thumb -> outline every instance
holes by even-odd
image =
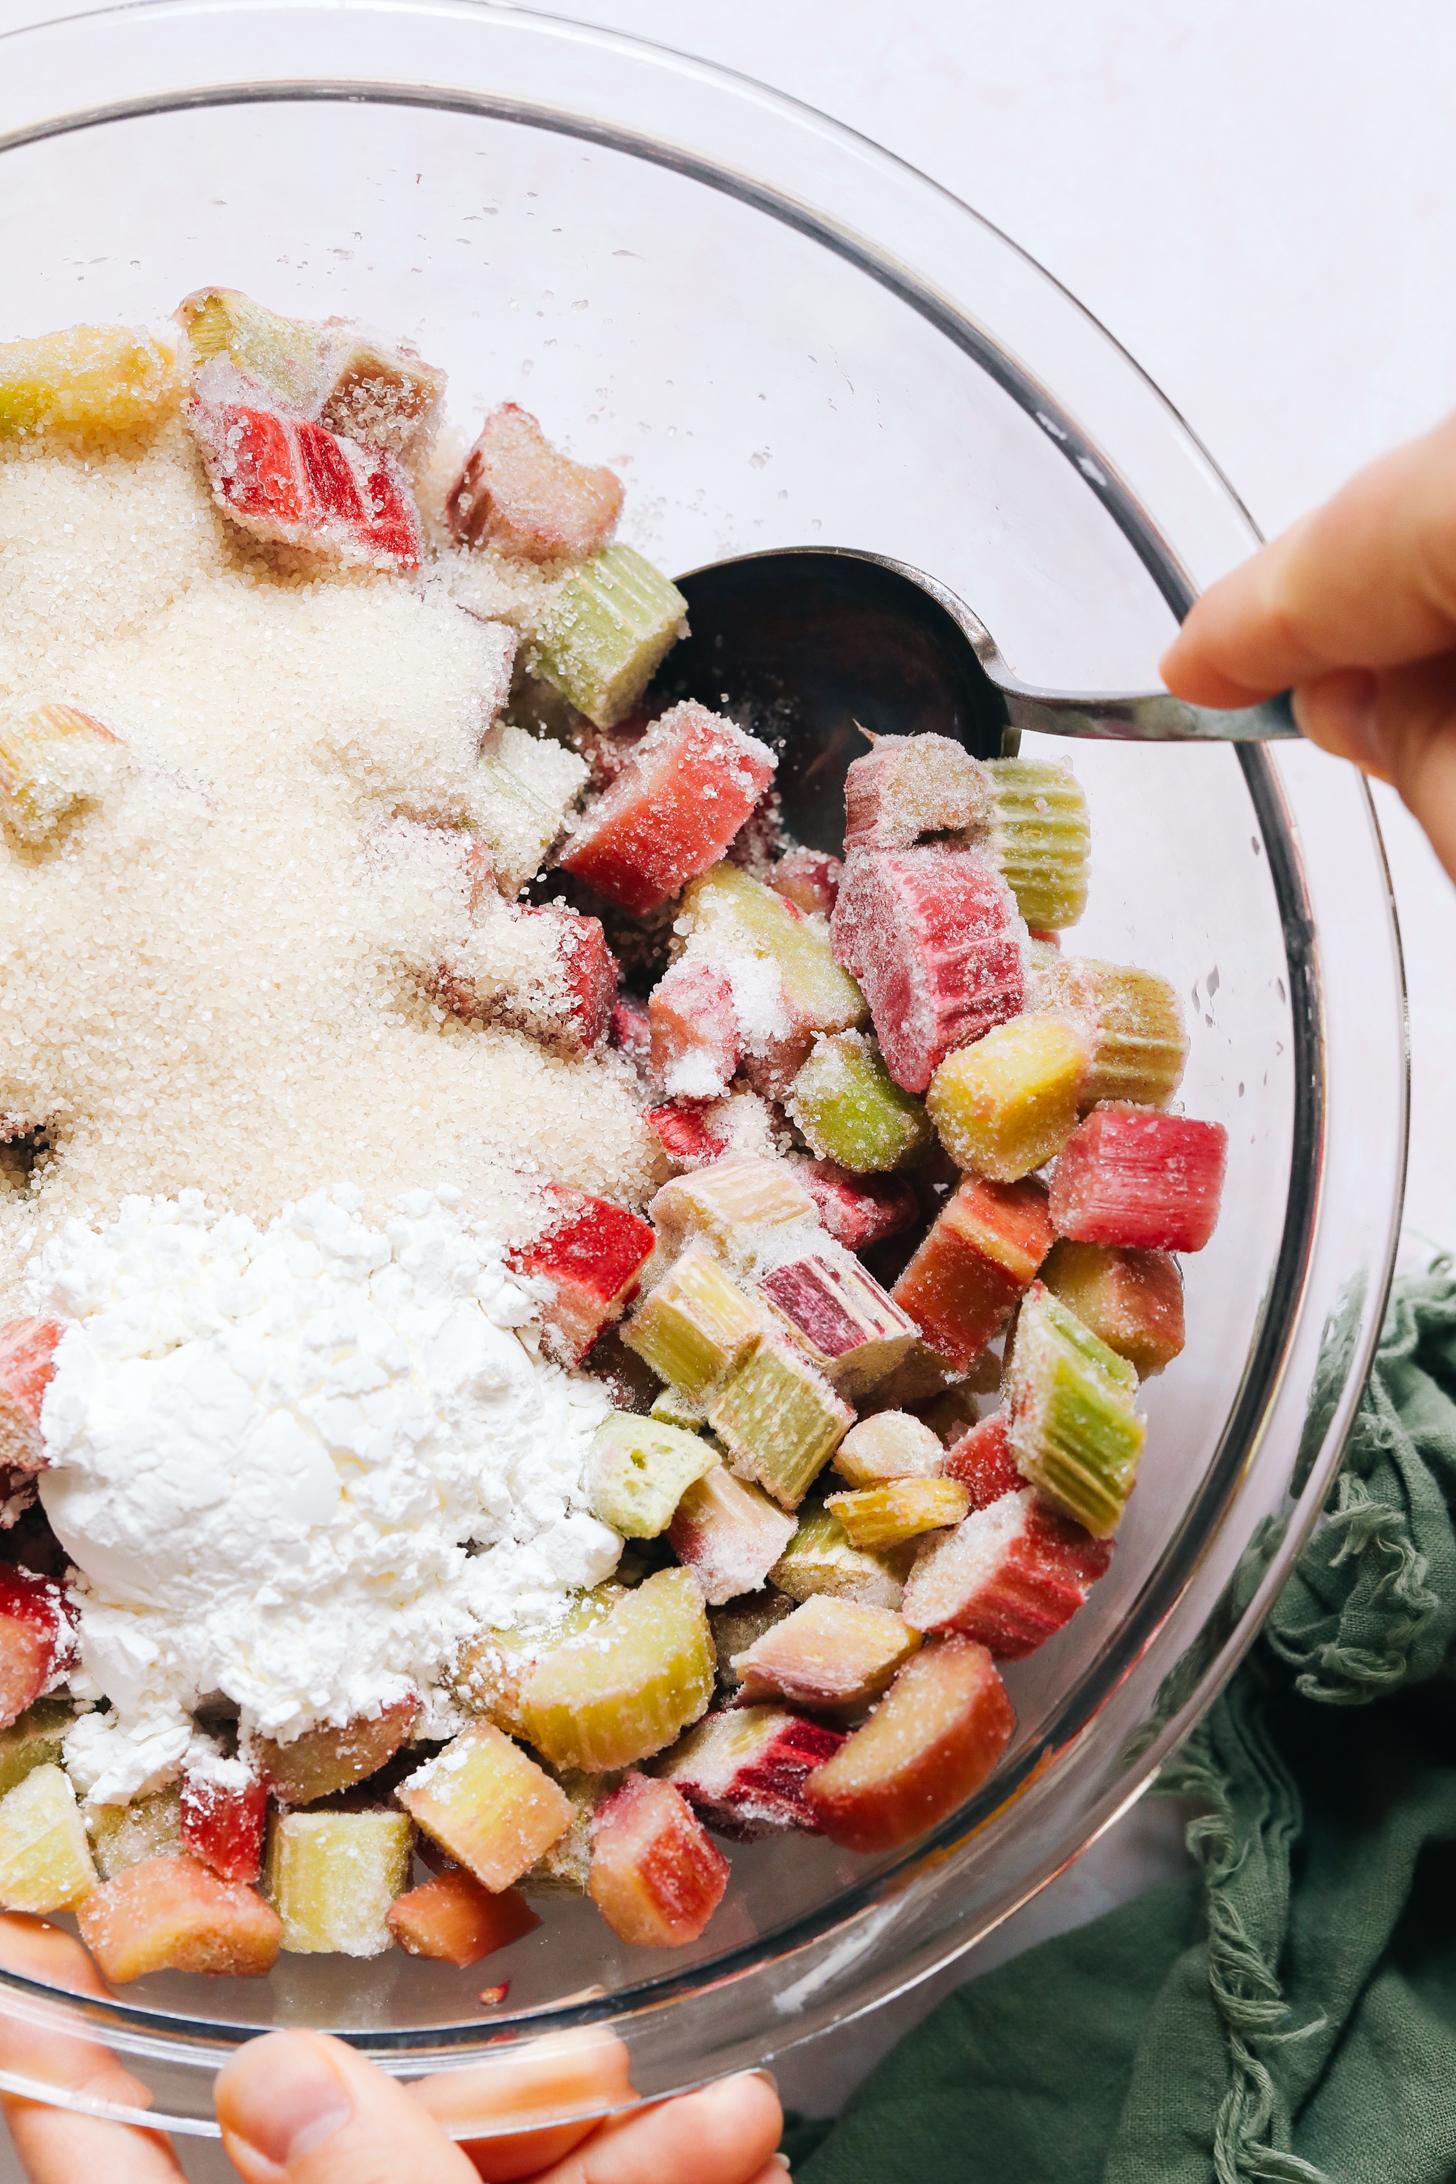
[[[217,2077],[216,2106],[226,2152],[246,2184],[423,2184],[478,2184],[478,2172],[403,2085],[371,2067],[343,2043],[312,2032],[270,2034],[246,2045]]]

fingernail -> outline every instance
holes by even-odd
[[[349,2120],[353,2109],[347,2090],[324,2053],[307,2036],[277,2034],[249,2043],[219,2076],[216,2102],[221,2123],[260,2157],[284,2169],[326,2141]]]

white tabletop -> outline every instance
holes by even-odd
[[[1143,363],[1206,442],[1266,531],[1276,531],[1382,446],[1430,423],[1456,400],[1456,293],[1445,273],[1456,253],[1456,199],[1443,181],[1449,169],[1449,99],[1432,94],[1456,71],[1456,18],[1446,0],[1321,0],[1208,0],[1199,8],[1150,9],[1144,0],[954,0],[900,0],[562,0],[561,11],[686,48],[764,79],[834,114],[923,167],[1015,237],[1078,294]],[[1456,1023],[1449,1004],[1450,891],[1426,845],[1393,796],[1378,792],[1404,926],[1411,994],[1414,1096],[1407,1255],[1456,1237],[1456,1143],[1441,1087],[1456,1068]],[[1175,1817],[1147,1802],[976,1955],[978,1969],[1117,1900],[1179,1865]],[[830,2107],[931,1996],[921,1994],[788,2060],[785,2094],[814,2110]],[[61,10],[60,0],[0,0],[0,30]],[[216,2155],[191,2143],[184,2158],[195,2179],[232,2176]],[[0,2180],[17,2174],[0,2147]]]

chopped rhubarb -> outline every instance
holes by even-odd
[[[616,526],[624,497],[621,482],[609,468],[584,466],[568,458],[548,441],[536,418],[513,402],[499,406],[488,415],[445,504],[448,524],[456,542],[474,548],[489,546],[507,556],[536,561],[585,558],[606,546]]]
[[[180,1811],[180,1838],[183,1849],[225,1880],[254,1883],[261,1873],[268,1800],[267,1786],[258,1778],[234,1781],[226,1777],[183,1775]]]
[[[925,1545],[907,1581],[901,1612],[909,1624],[926,1635],[956,1632],[979,1641],[997,1658],[1019,1658],[1030,1653],[1061,1629],[1084,1602],[1091,1585],[1106,1572],[1111,1553],[1110,1542],[1096,1539],[1024,1487],[967,1516],[955,1530]]]
[[[770,1572],[772,1585],[798,1602],[824,1594],[882,1608],[898,1608],[908,1556],[905,1550],[882,1552],[853,1546],[834,1512],[821,1505],[802,1512],[792,1539]]]
[[[1198,1252],[1209,1242],[1216,1224],[1227,1156],[1227,1133],[1222,1125],[1116,1104],[1096,1109],[1070,1137],[1052,1174],[1051,1215],[1057,1234],[1080,1242],[1172,1252]]]
[[[742,1060],[743,1042],[731,982],[723,969],[699,957],[685,957],[671,967],[655,988],[648,1003],[651,1069],[666,1095],[675,1100],[713,1100],[724,1094]]]
[[[572,1055],[589,1052],[607,1037],[618,984],[618,969],[600,920],[554,904],[519,907],[517,915],[544,922],[554,937],[560,968],[560,992],[546,996],[537,1022],[528,1027],[544,1042]]]
[[[574,1362],[584,1356],[605,1326],[616,1320],[636,1290],[641,1272],[655,1247],[651,1223],[613,1203],[554,1183],[547,1188],[553,1211],[545,1228],[530,1243],[513,1248],[509,1261],[516,1270],[549,1282],[554,1294],[542,1317],[560,1349]]]
[[[815,1153],[855,1173],[882,1172],[904,1166],[923,1152],[931,1140],[924,1106],[892,1081],[872,1040],[852,1029],[818,1038],[788,1090],[787,1105],[791,1117]]]
[[[825,1229],[836,1242],[857,1253],[913,1227],[919,1213],[919,1202],[913,1185],[905,1178],[885,1175],[865,1176],[852,1174],[829,1159],[802,1160],[793,1163],[795,1175],[813,1200]]]
[[[319,1724],[284,1744],[262,1736],[254,1737],[247,1754],[267,1788],[284,1806],[308,1805],[367,1779],[394,1756],[412,1733],[420,1711],[418,1699],[408,1697],[383,1707],[376,1715],[359,1717],[343,1725]]]
[[[834,1755],[844,1740],[844,1731],[805,1719],[777,1705],[746,1704],[710,1715],[676,1746],[661,1772],[709,1827],[731,1839],[745,1841],[790,1829],[808,1829],[814,1826],[803,1794],[807,1775]]]
[[[946,1057],[932,1079],[925,1106],[942,1144],[957,1166],[1003,1182],[1016,1181],[1044,1165],[1059,1152],[1076,1125],[1089,1050],[1086,1035],[1074,1021],[1047,1013],[1025,1015],[995,1028],[981,1040]]]
[[[945,1450],[942,1467],[945,1476],[960,1482],[968,1491],[972,1512],[986,1508],[1007,1495],[1019,1491],[1024,1484],[1010,1441],[1008,1416],[1000,1410],[962,1434]]]
[[[586,806],[561,857],[563,867],[624,908],[640,913],[659,906],[719,859],[771,779],[777,762],[769,748],[699,704],[680,703],[653,723],[609,788]]]
[[[51,1697],[37,1700],[12,1724],[0,1730],[0,1797],[40,1766],[59,1763],[65,1738],[76,1718],[75,1708],[63,1698]]]
[[[808,1804],[824,1834],[848,1849],[872,1852],[895,1848],[937,1824],[983,1787],[1004,1752],[1016,1723],[1011,1703],[987,1650],[969,1639],[950,1637],[932,1642],[905,1664],[870,1718],[806,1784]]]
[[[944,1453],[940,1440],[927,1424],[905,1411],[890,1409],[861,1419],[843,1439],[832,1460],[834,1469],[852,1488],[865,1487],[904,1477],[932,1477],[941,1473]]]
[[[906,1091],[923,1092],[943,1057],[1019,1013],[1026,999],[1025,929],[1004,879],[972,851],[939,846],[898,850],[860,849],[849,855],[830,927],[836,956],[862,986],[890,1077]]]
[[[11,437],[23,438],[53,428],[103,434],[128,434],[155,424],[176,406],[182,388],[173,353],[142,332],[120,326],[80,326],[0,344],[0,443]]]
[[[794,848],[783,853],[773,863],[768,876],[772,887],[803,912],[827,914],[834,908],[843,867],[841,858],[806,848]]]
[[[623,1329],[623,1342],[684,1397],[699,1399],[746,1355],[765,1327],[766,1316],[760,1303],[746,1292],[721,1265],[707,1243],[693,1239],[641,1303]]]
[[[838,1517],[852,1546],[877,1550],[893,1548],[924,1533],[957,1525],[969,1511],[967,1490],[958,1482],[944,1477],[908,1476],[827,1495],[825,1505]]]
[[[77,1914],[80,1933],[104,1977],[114,1986],[160,1970],[256,1978],[272,1970],[282,1944],[283,1925],[276,1911],[251,1888],[221,1879],[191,1857],[162,1857],[136,1864],[87,1895]]]
[[[1006,1392],[1011,1442],[1022,1476],[1100,1539],[1115,1531],[1135,1482],[1146,1428],[1136,1409],[1137,1373],[1040,1282],[1030,1290],[1019,1313],[1006,1371]]]
[[[797,1343],[765,1335],[717,1392],[709,1408],[708,1423],[725,1448],[734,1470],[772,1495],[786,1509],[794,1509],[855,1418],[854,1414]]]
[[[795,1521],[759,1490],[719,1466],[689,1488],[680,1501],[667,1534],[680,1560],[693,1572],[709,1605],[719,1605],[760,1588],[794,1536]]]
[[[891,1295],[918,1325],[931,1349],[963,1371],[1001,1330],[1053,1244],[1053,1231],[1045,1191],[1033,1180],[1003,1185],[967,1177],[941,1210],[936,1221],[894,1286]]]
[[[68,1664],[74,1648],[74,1630],[62,1586],[25,1568],[0,1564],[0,1730],[12,1724],[46,1689],[59,1670]]]
[[[631,1774],[597,1806],[593,1827],[589,1894],[620,1939],[638,1946],[677,1947],[698,1939],[721,1901],[729,1878],[729,1866],[678,1789],[666,1780]]]
[[[69,818],[105,794],[116,774],[123,755],[122,740],[95,718],[71,706],[51,704],[20,711],[0,710],[0,823],[29,847],[47,842]]]
[[[43,1402],[54,1371],[54,1356],[64,1330],[58,1321],[48,1318],[29,1317],[0,1323],[0,1466],[23,1472],[39,1470],[46,1462],[40,1422]]]
[[[748,1704],[771,1698],[815,1708],[854,1707],[880,1695],[918,1645],[918,1638],[901,1615],[891,1610],[821,1593],[803,1602],[735,1658],[733,1665],[741,1681],[740,1699]]]
[[[683,1168],[694,1168],[711,1163],[726,1151],[727,1140],[713,1132],[700,1108],[685,1104],[668,1103],[645,1110],[644,1119],[653,1130],[667,1156]]]
[[[573,567],[554,591],[547,632],[536,646],[533,665],[537,676],[561,695],[576,712],[603,730],[621,724],[641,699],[664,656],[685,629],[686,601],[675,585],[633,548],[613,543]]]
[[[587,1499],[594,1515],[628,1539],[656,1538],[667,1528],[685,1492],[718,1464],[717,1452],[699,1435],[659,1420],[618,1411],[603,1422],[594,1436],[587,1468]]]
[[[1177,1262],[1165,1251],[1117,1250],[1093,1244],[1062,1241],[1054,1248],[1041,1273],[1051,1293],[1061,1298],[1098,1337],[1133,1366],[1142,1380],[1158,1374],[1182,1352],[1185,1339],[1183,1284]]]
[[[578,1057],[600,1044],[608,1033],[619,973],[600,921],[557,904],[534,906],[492,901],[479,915],[469,934],[440,967],[433,984],[435,994],[453,1013],[468,1021],[496,1023],[524,1032],[555,1051]]]
[[[646,1069],[650,1062],[651,1028],[647,1004],[632,995],[619,994],[612,1007],[608,1025],[608,1040],[610,1045],[621,1052],[640,1068]]]
[[[851,1254],[821,1238],[819,1246],[783,1260],[762,1277],[759,1286],[800,1347],[841,1393],[851,1397],[868,1392],[904,1358],[916,1338],[916,1325]]]
[[[591,1773],[611,1772],[657,1753],[706,1710],[713,1687],[716,1659],[701,1587],[688,1569],[658,1570],[614,1603],[606,1618],[585,1634],[550,1646],[523,1676],[520,1713],[527,1737],[555,1768]]]
[[[905,849],[929,838],[954,837],[964,844],[984,830],[991,811],[991,775],[962,744],[940,734],[873,736],[871,750],[851,763],[845,779],[846,855],[863,848]]]
[[[727,1158],[698,1173],[674,1179],[657,1192],[649,1208],[661,1241],[669,1250],[679,1250],[690,1237],[700,1237],[734,1266],[752,1265],[765,1231],[815,1219],[815,1204],[792,1167],[785,1160]]]
[[[1087,897],[1091,839],[1085,794],[1068,765],[1056,760],[1005,758],[992,761],[986,769],[992,789],[991,851],[1029,925],[1053,930],[1074,924],[1083,913]]]
[[[88,1805],[86,1823],[97,1868],[103,1879],[110,1880],[129,1868],[155,1858],[182,1856],[180,1788],[173,1784],[133,1798],[126,1804]]]
[[[407,1815],[383,1809],[279,1813],[270,1829],[266,1858],[268,1892],[283,1922],[282,1948],[290,1953],[339,1953],[363,1959],[382,1955],[393,1945],[386,1915],[405,1887],[410,1873],[414,1830]]]
[[[566,1830],[574,1814],[570,1800],[543,1768],[493,1724],[481,1722],[465,1730],[399,1787],[396,1797],[418,1826],[489,1889],[499,1892],[517,1882]]]
[[[42,1916],[76,1907],[95,1887],[97,1875],[72,1783],[58,1764],[43,1763],[33,1768],[0,1799],[0,1907]]]
[[[515,1889],[493,1894],[462,1868],[451,1868],[397,1897],[386,1914],[389,1931],[409,1954],[447,1962],[462,1969],[525,1936],[541,1924],[539,1916]]]

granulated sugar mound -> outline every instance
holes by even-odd
[[[539,1183],[554,1179],[639,1203],[661,1175],[635,1083],[615,1056],[565,1061],[506,1031],[458,1023],[428,998],[427,969],[469,916],[467,887],[448,827],[501,838],[519,823],[478,749],[507,692],[515,632],[461,610],[441,577],[338,576],[274,564],[225,535],[192,450],[169,429],[144,453],[101,458],[31,453],[0,459],[0,702],[79,704],[124,738],[128,757],[112,790],[38,850],[0,829],[0,1117],[44,1129],[48,1143],[25,1190],[12,1155],[0,1180],[0,1309],[22,1262],[62,1218],[107,1219],[126,1194],[203,1189],[210,1202],[264,1220],[311,1189],[353,1183],[373,1207],[412,1187],[456,1186],[471,1212],[511,1237],[539,1219]],[[445,847],[382,886],[379,841],[401,827]]]

